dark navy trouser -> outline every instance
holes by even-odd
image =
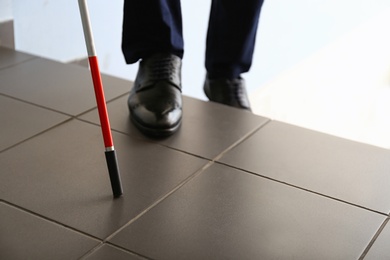
[[[238,77],[242,73],[247,72],[251,66],[259,18],[263,0],[212,0],[206,46],[206,68],[210,78],[217,78],[221,77],[234,78]],[[124,9],[122,48],[125,59],[128,64],[137,62],[140,59],[145,58],[157,52],[170,52],[182,58],[184,53],[184,47],[182,29],[182,21],[180,0],[125,0]]]

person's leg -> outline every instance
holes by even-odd
[[[263,0],[248,0],[244,1],[230,0],[213,0],[210,15],[209,25],[207,37],[206,56],[206,66],[207,74],[204,85],[204,91],[209,100],[234,107],[251,110],[245,87],[245,83],[240,75],[245,72],[249,71],[251,66],[259,18]]]
[[[137,62],[140,59],[145,58],[157,53],[170,53],[182,58],[183,54],[182,20],[181,11],[180,0],[154,0],[150,1],[132,0],[125,0],[124,5],[124,12],[122,38],[122,49],[125,59],[128,64]]]
[[[155,136],[164,136],[172,134],[177,131],[181,123],[182,113],[181,80],[181,61],[183,54],[182,22],[180,6],[180,0],[125,0],[124,13],[122,47],[123,53],[128,64],[134,63],[140,60],[138,72],[133,87],[130,92],[128,103],[132,122],[143,134]]]
[[[208,74],[211,79],[222,78],[228,78],[233,79],[238,77],[242,73],[249,71],[252,61],[259,18],[263,0],[247,0],[243,1],[231,0],[213,0],[210,15],[209,25],[207,37],[206,60],[206,67]]]

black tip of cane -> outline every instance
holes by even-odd
[[[105,154],[109,173],[111,185],[113,193],[114,198],[116,198],[120,197],[123,193],[122,185],[118,166],[116,153],[114,149],[109,151],[105,151]]]

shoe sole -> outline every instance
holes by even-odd
[[[132,122],[140,132],[147,136],[152,137],[158,138],[167,137],[172,135],[180,128],[181,124],[181,120],[175,125],[173,127],[162,129],[151,128],[146,126],[142,124],[132,117],[131,116],[131,120]]]

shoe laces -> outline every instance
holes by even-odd
[[[175,65],[174,67],[174,59],[171,57],[165,57],[157,59],[151,64],[150,68],[150,72],[149,76],[152,81],[154,81],[167,80],[172,82],[174,80],[174,76],[177,72],[177,69]]]
[[[241,80],[242,79],[239,78],[231,80],[231,84],[228,84],[233,88],[234,98],[238,98],[236,99],[240,100],[245,96],[244,89],[242,86]]]
[[[240,107],[245,108],[249,108],[249,103],[247,103],[247,96],[244,85],[243,81],[244,80],[240,77],[230,81],[230,85],[233,90],[231,93],[231,95],[235,95],[230,97],[240,105]]]

